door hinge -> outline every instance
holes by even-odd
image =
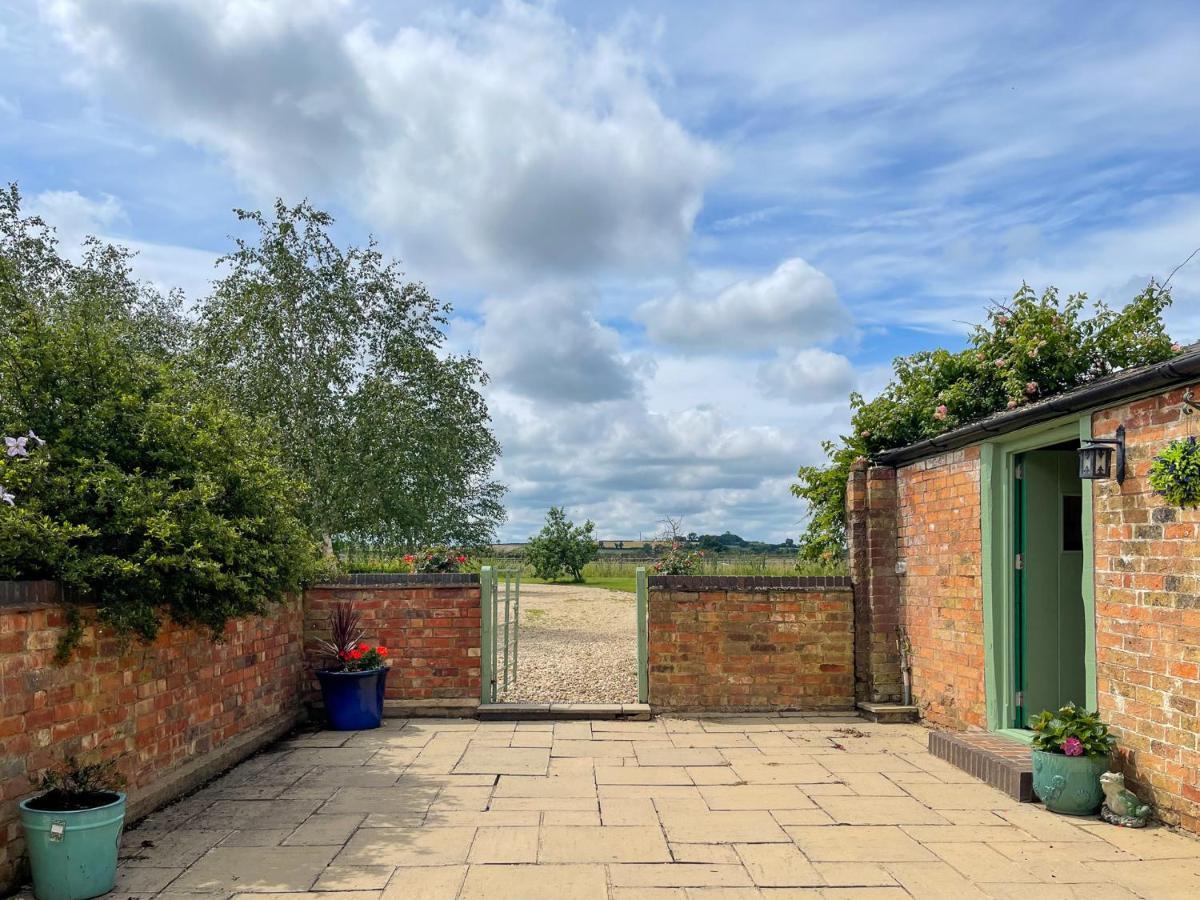
[[[1024,707],[1024,698],[1023,691],[1017,691],[1015,694],[1015,705],[1019,707]]]
[[[1016,570],[1023,570],[1024,566],[1023,553],[1016,553],[1014,561],[1014,566]]]
[[[1019,480],[1023,479],[1024,468],[1023,463],[1017,463],[1014,468],[1014,475],[1015,479]]]

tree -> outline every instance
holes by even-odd
[[[444,353],[448,306],[436,300],[422,284],[405,281],[395,261],[386,261],[372,240],[365,248],[340,249],[329,236],[333,218],[305,203],[290,208],[278,200],[272,220],[258,212],[238,211],[239,218],[257,227],[257,241],[239,240],[235,251],[221,260],[230,270],[200,307],[199,352],[206,373],[223,386],[238,410],[270,423],[285,437],[284,452],[288,467],[311,486],[304,515],[330,549],[334,536],[368,544],[483,546],[493,540],[495,526],[503,520],[503,487],[490,478],[500,451],[480,389],[487,379],[477,358]]]
[[[800,541],[800,558],[828,561],[844,557],[846,484],[854,460],[925,439],[1006,409],[1015,409],[1034,400],[1060,393],[1125,368],[1167,360],[1176,351],[1162,321],[1162,311],[1171,303],[1170,292],[1153,281],[1119,312],[1098,301],[1091,316],[1086,315],[1087,295],[1073,294],[1063,300],[1052,286],[1039,297],[1024,283],[1008,304],[997,304],[987,312],[987,323],[974,327],[967,349],[922,351],[893,361],[894,377],[881,394],[869,402],[855,392],[849,399],[853,411],[851,433],[823,444],[828,464],[800,467],[792,493],[809,505],[809,521]]]
[[[52,233],[38,218],[21,218],[19,192],[14,185],[0,195],[0,433],[13,438],[14,450],[0,461],[0,478],[9,502],[0,503],[0,578],[58,580],[70,599],[98,604],[102,622],[152,638],[164,612],[182,625],[200,624],[218,634],[230,618],[256,613],[298,587],[314,572],[315,544],[297,514],[303,488],[283,468],[273,434],[231,409],[194,377],[185,364],[186,323],[178,314],[178,297],[164,297],[131,278],[128,251],[90,239],[80,264],[61,257]]]
[[[598,556],[598,544],[593,538],[594,523],[589,519],[580,527],[567,519],[563,508],[551,507],[547,514],[546,523],[538,535],[530,538],[525,549],[525,561],[532,566],[535,576],[547,580],[554,580],[564,573],[569,574],[574,582],[583,582],[583,567]]]

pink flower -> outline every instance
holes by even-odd
[[[1182,349],[1182,345],[1177,342],[1176,343],[1172,343],[1171,348],[1172,352],[1179,353]]]
[[[1039,389],[1038,383],[1034,381],[1028,381],[1025,387],[1026,393],[1032,395],[1037,393]]]
[[[1004,368],[1008,365],[1008,361],[1004,358],[1000,358],[995,361],[995,366],[998,368]]]
[[[948,409],[946,405],[943,404],[936,407],[934,414],[934,418],[940,420],[946,419],[948,415]]]
[[[997,324],[1002,325],[1007,324],[1009,320],[1008,316],[1004,315],[998,315],[995,320]]]
[[[1007,405],[1007,409],[1011,410],[1017,408],[1018,404],[1017,400],[1013,399],[1008,401]]]
[[[1071,736],[1065,739],[1063,743],[1063,751],[1065,755],[1075,757],[1083,755],[1084,751],[1082,743],[1079,738]]]

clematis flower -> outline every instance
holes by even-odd
[[[11,506],[15,506],[15,496],[11,493],[2,485],[0,485],[0,502],[6,503]]]
[[[1084,752],[1082,743],[1079,738],[1073,736],[1065,739],[1063,743],[1063,751],[1065,755],[1075,757],[1082,756]]]
[[[32,441],[38,446],[44,446],[46,442],[42,439],[41,439],[32,429],[28,431],[27,436],[28,440]]]
[[[7,457],[24,457],[28,456],[27,445],[28,441],[28,437],[22,436],[14,438],[5,436],[6,451]]]

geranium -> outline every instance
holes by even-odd
[[[444,546],[434,546],[405,559],[412,567],[413,572],[428,574],[447,574],[459,572],[468,559],[466,555],[452,550]]]

